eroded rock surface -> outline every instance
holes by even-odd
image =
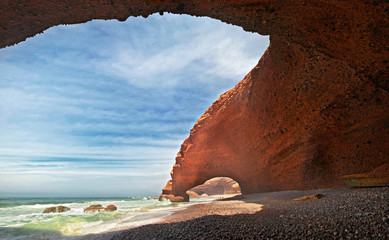
[[[270,47],[252,71],[234,88],[222,95],[199,119],[182,145],[171,173],[172,179],[162,193],[176,200],[188,200],[187,190],[216,176],[227,176],[237,180],[244,193],[294,189],[303,189],[345,186],[340,176],[371,171],[388,162],[389,150],[389,100],[388,52],[387,21],[388,3],[382,0],[341,1],[329,0],[248,0],[197,0],[193,1],[181,0],[135,0],[85,1],[20,0],[0,2],[0,47],[12,45],[55,25],[85,22],[94,19],[115,19],[124,20],[129,16],[146,16],[155,12],[185,13],[197,16],[208,16],[242,27],[246,30],[270,35]]]
[[[106,207],[104,207],[100,204],[94,204],[96,205],[92,205],[84,209],[84,212],[90,213],[105,212],[110,212],[118,210],[116,209],[118,208],[114,205],[109,205]]]
[[[72,210],[70,208],[62,205],[58,205],[60,206],[49,207],[45,209],[44,209],[43,213],[59,213],[68,211]]]

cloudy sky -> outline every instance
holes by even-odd
[[[123,196],[158,195],[169,178],[169,174],[180,145],[198,118],[222,93],[231,88],[255,65],[269,44],[268,37],[246,32],[239,27],[228,25],[214,19],[166,14],[162,16],[155,14],[147,18],[130,18],[125,22],[99,20],[77,25],[58,26],[17,45],[0,50],[0,196]]]

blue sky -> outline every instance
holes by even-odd
[[[158,195],[168,179],[175,156],[181,144],[198,118],[221,94],[235,85],[254,67],[269,44],[268,37],[246,32],[239,27],[225,24],[217,20],[180,15],[166,14],[162,16],[155,14],[145,18],[130,18],[125,22],[96,20],[83,24],[54,27],[17,45],[0,50],[0,196],[121,196]]]

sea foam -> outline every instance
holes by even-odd
[[[15,198],[9,199],[0,199],[0,210],[0,239],[40,239],[44,236],[45,239],[59,239],[74,236],[79,236],[120,230],[158,222],[175,211],[195,203],[172,203],[169,201],[159,201],[156,199],[144,197],[130,197],[128,198],[110,198],[92,199],[88,198],[60,199],[22,199]],[[118,210],[113,212],[85,213],[84,208],[94,204],[101,204],[105,206],[112,204],[117,206]],[[72,210],[62,213],[42,213],[45,208],[57,205],[63,205],[68,207]]]

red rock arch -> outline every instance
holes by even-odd
[[[202,184],[194,187],[190,189],[186,192],[189,196],[191,194],[196,197],[200,197],[205,194],[207,195],[205,196],[220,195],[241,195],[241,188],[238,182],[231,178],[227,177],[216,177],[210,179],[206,181]],[[192,198],[192,196],[189,197]]]
[[[254,69],[234,88],[222,95],[199,119],[182,145],[171,174],[173,179],[164,191],[183,201],[186,197],[185,191],[208,178],[219,175],[230,176],[239,181],[244,192],[271,191],[275,190],[343,186],[340,176],[353,173],[367,172],[388,162],[389,123],[388,64],[387,13],[388,3],[380,0],[346,0],[342,1],[324,0],[229,0],[112,0],[106,1],[84,0],[57,1],[49,0],[0,1],[0,47],[10,46],[58,24],[82,23],[94,19],[113,19],[124,20],[130,16],[145,16],[157,12],[185,13],[195,16],[207,16],[240,26],[249,31],[270,35],[270,47]]]

